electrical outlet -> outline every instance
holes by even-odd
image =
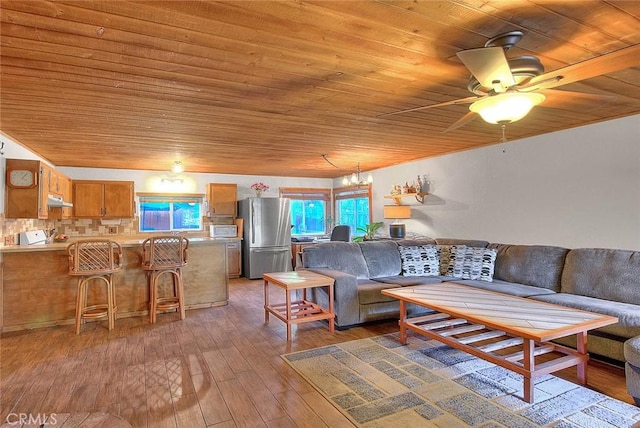
[[[108,227],[108,234],[112,235],[116,235],[117,233],[117,227],[113,226],[114,227]]]
[[[4,245],[6,246],[11,245],[15,245],[15,235],[8,235],[4,237]]]

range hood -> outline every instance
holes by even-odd
[[[73,204],[69,202],[65,202],[62,197],[49,194],[48,197],[48,206],[49,208],[62,207],[73,207]]]

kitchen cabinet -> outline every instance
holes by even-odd
[[[63,197],[66,201],[71,199],[70,191],[65,195],[66,186],[71,184],[69,178],[43,162],[35,160],[19,159],[6,159],[7,181],[5,212],[5,218],[36,218],[40,219],[55,218],[67,218],[71,215],[69,209],[49,210],[48,205],[48,198],[50,194]]]
[[[209,183],[207,195],[209,206],[209,216],[224,216],[237,217],[237,184],[217,183]]]
[[[59,172],[51,169],[49,179],[49,194],[60,196],[65,201],[72,201],[73,196],[72,193],[72,182],[70,178]],[[49,207],[48,218],[51,219],[67,219],[72,218],[73,212],[73,207]]]
[[[241,273],[241,255],[240,244],[239,240],[235,240],[226,243],[228,274],[228,278],[236,278],[240,277]]]
[[[71,194],[69,190],[68,198],[64,198],[65,193],[71,188],[71,182],[69,178],[61,172],[56,170],[52,168],[48,168],[47,175],[48,173],[48,193],[59,196],[62,196],[65,201],[71,200]]]
[[[81,218],[129,218],[134,217],[134,181],[108,181],[86,180],[74,180],[73,188],[74,217]]]

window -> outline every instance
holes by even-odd
[[[299,236],[306,235],[324,235],[328,233],[327,229],[330,217],[329,215],[330,203],[330,189],[280,188],[280,197],[291,199],[291,221],[292,227],[291,234]]]
[[[364,228],[371,220],[371,194],[370,185],[365,188],[353,187],[340,188],[334,191],[335,202],[336,224],[349,225],[353,236],[362,236],[365,232],[358,231],[357,228]]]
[[[198,194],[183,195],[147,193],[143,194],[139,193],[140,211],[140,232],[147,232],[195,231],[202,230],[202,208],[203,194]]]

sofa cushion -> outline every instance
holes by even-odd
[[[490,282],[493,280],[494,268],[494,264],[496,256],[496,250],[476,247],[468,247],[462,248],[458,247],[454,247],[456,263],[454,269],[453,276],[464,279],[479,280]],[[458,262],[461,258],[462,262]],[[461,264],[461,268],[457,266]]]
[[[458,259],[457,256],[459,250],[466,249],[466,245],[436,245],[440,266],[440,275],[455,277],[453,272],[456,271],[456,260],[458,263],[457,270],[461,271],[463,258]],[[452,257],[452,251],[455,252]]]
[[[374,278],[387,276],[400,275],[402,268],[400,255],[397,244],[393,241],[365,241],[359,244],[366,263],[368,268],[369,278]]]
[[[421,245],[419,246],[402,246],[398,247],[399,252],[402,265],[402,274],[405,276],[436,276],[440,275],[440,268],[438,254],[435,246],[431,245]]]
[[[472,280],[454,279],[453,282],[486,290],[498,292],[519,297],[529,297],[537,295],[554,294],[554,292],[548,289],[544,288],[514,283],[498,280],[494,280],[491,282],[480,280]]]
[[[357,288],[358,300],[360,305],[365,305],[386,302],[397,301],[397,299],[382,294],[381,290],[394,288],[398,288],[401,286],[397,284],[391,284],[368,280],[358,280]]]
[[[445,238],[436,238],[437,245],[461,245],[484,248],[488,246],[489,242],[488,241],[467,239]]]
[[[434,239],[430,238],[404,238],[406,239],[395,240],[394,242],[399,246],[406,246],[427,245],[436,245],[436,241]]]
[[[326,242],[304,247],[302,251],[302,260],[305,268],[327,268],[344,272],[357,277],[358,279],[368,278],[368,268],[360,247],[357,243],[335,241],[331,242]]]
[[[638,336],[628,340],[624,343],[624,356],[626,361],[631,364],[637,367],[640,367],[640,336]]]
[[[561,281],[561,292],[575,294],[614,301],[630,303],[640,305],[640,252],[634,251],[606,249],[572,249],[567,255]]]
[[[640,305],[605,300],[586,296],[563,293],[554,293],[545,295],[531,296],[532,299],[555,304],[617,317],[619,321],[618,323],[603,327],[598,329],[600,331],[625,338],[630,338],[640,335]]]
[[[397,284],[403,286],[424,285],[438,283],[443,282],[443,278],[447,278],[440,276],[406,276],[398,275],[400,276],[381,277],[375,278],[375,282],[376,281],[388,284]]]
[[[569,250],[561,247],[532,245],[489,244],[489,248],[497,249],[494,273],[494,279],[546,288],[556,292],[560,292],[560,281],[566,256]]]

